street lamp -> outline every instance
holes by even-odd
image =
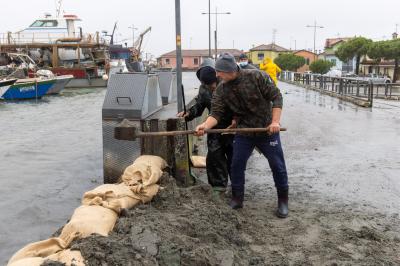
[[[138,30],[138,28],[134,27],[133,23],[132,26],[128,27],[128,28],[132,29],[133,44],[132,46],[134,49],[135,41],[135,30]]]
[[[232,13],[230,12],[218,12],[217,7],[216,8],[214,13],[208,12],[202,12],[202,15],[208,14],[210,18],[211,13],[212,14],[215,15],[216,22],[215,31],[215,59],[216,59],[218,54],[217,47],[217,41],[218,43],[217,35],[218,19],[218,15],[229,15]],[[209,55],[211,58],[211,40],[210,27],[211,29],[210,23],[210,19],[209,21]]]
[[[316,32],[317,28],[325,28],[322,26],[318,26],[316,21],[314,21],[314,25],[308,25],[305,27],[310,28],[314,28],[314,62],[316,58]]]

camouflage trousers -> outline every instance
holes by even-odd
[[[206,157],[207,173],[208,181],[211,186],[215,189],[226,189],[229,179],[232,159],[233,151],[233,143],[234,135],[230,134],[223,135],[219,134],[208,134],[207,139],[208,152]]]

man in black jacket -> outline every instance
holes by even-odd
[[[232,157],[233,143],[233,135],[229,134],[222,135],[220,134],[208,134],[207,139],[207,143],[208,151],[206,159],[206,167],[208,180],[209,184],[213,187],[214,191],[218,191],[222,192],[226,190],[229,176]],[[201,83],[197,97],[195,99],[195,104],[189,109],[187,113],[182,112],[177,115],[179,117],[184,117],[186,121],[190,121],[197,117],[200,117],[206,108],[211,113],[211,102],[213,93],[216,88],[218,83],[214,66],[215,64],[212,59],[205,59],[198,70],[196,74]],[[228,128],[232,123],[233,118],[227,111],[220,121],[220,122],[216,128]]]

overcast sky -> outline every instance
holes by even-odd
[[[217,6],[219,12],[231,12],[231,15],[222,15],[218,17],[219,48],[234,48],[248,50],[254,45],[271,43],[273,36],[273,29],[276,29],[276,43],[287,48],[298,49],[313,48],[313,29],[305,26],[314,24],[314,20],[325,28],[317,30],[317,50],[323,49],[325,39],[339,36],[343,37],[362,35],[376,40],[381,39],[389,39],[395,30],[396,23],[400,24],[400,0],[338,0],[334,1],[316,0],[211,0],[212,13]],[[82,20],[81,25],[86,33],[105,30],[111,31],[115,21],[118,21],[117,40],[132,39],[132,31],[128,27],[134,24],[138,29],[137,34],[148,26],[152,26],[152,32],[145,37],[144,46],[145,51],[156,56],[175,49],[175,25],[174,0],[63,0],[63,10],[68,14],[77,14]],[[25,28],[35,20],[46,12],[55,13],[55,0],[37,0],[33,1],[23,0],[0,0],[2,10],[0,20],[0,32],[15,31]],[[200,13],[208,11],[208,0],[181,0],[182,26],[182,49],[208,49],[208,16]],[[215,19],[213,15],[212,20],[212,30],[215,30]]]

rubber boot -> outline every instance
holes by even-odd
[[[278,207],[276,212],[276,216],[280,218],[286,218],[288,215],[288,188],[286,189],[279,189],[277,190],[278,198]]]
[[[244,192],[240,192],[233,190],[232,191],[232,198],[230,204],[230,205],[232,209],[236,209],[243,208]]]
[[[212,199],[215,200],[221,200],[223,199],[226,192],[226,188],[222,187],[213,187],[212,190]]]

